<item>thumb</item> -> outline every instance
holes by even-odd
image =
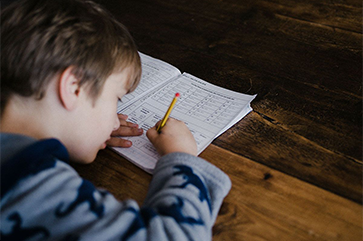
[[[155,126],[151,128],[146,132],[147,139],[148,138],[152,143],[154,139],[156,139],[159,134],[156,130],[158,128]]]

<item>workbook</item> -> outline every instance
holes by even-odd
[[[142,68],[142,75],[139,86],[132,92],[124,96],[118,104],[117,112],[128,115],[128,121],[138,124],[144,131],[143,135],[132,137],[121,137],[130,140],[134,144],[129,148],[112,147],[112,149],[133,163],[147,172],[152,173],[157,161],[160,157],[151,143],[146,136],[146,131],[162,119],[176,93],[180,95],[171,113],[170,117],[180,120],[186,123],[193,135],[196,141],[198,149],[198,155],[216,138],[245,116],[251,111],[250,103],[255,97],[255,95],[248,95],[229,90],[209,83],[188,73],[182,73],[175,67],[163,61],[144,54],[140,53]]]

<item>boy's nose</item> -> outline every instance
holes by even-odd
[[[115,124],[113,130],[113,131],[117,130],[120,126],[120,121],[117,115],[116,116]]]

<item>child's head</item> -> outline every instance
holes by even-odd
[[[91,98],[96,99],[100,93],[106,79],[111,73],[119,71],[128,66],[134,66],[130,86],[131,91],[137,84],[140,77],[140,61],[135,44],[126,28],[115,20],[109,13],[93,2],[78,0],[23,0],[11,5],[3,10],[1,16],[1,111],[5,107],[8,100],[13,94],[40,99],[44,96],[46,87],[55,75],[62,73],[68,67],[73,66],[73,73],[79,80],[79,84],[87,86]]]
[[[99,149],[104,147],[104,143],[109,137],[110,133],[117,123],[116,108],[117,98],[121,98],[123,94],[136,88],[141,76],[141,65],[137,49],[129,33],[124,26],[117,22],[109,13],[93,2],[80,0],[22,0],[10,5],[1,12],[1,109],[2,121],[8,114],[10,109],[14,109],[14,99],[20,99],[25,103],[41,103],[45,101],[59,99],[37,114],[52,111],[47,117],[55,121],[42,122],[43,115],[39,117],[32,117],[34,122],[39,122],[34,130],[39,131],[39,123],[46,125],[55,125],[53,129],[46,127],[49,133],[36,136],[40,138],[53,137],[59,138],[68,149],[72,158],[78,161],[91,162]],[[76,80],[77,88],[73,97],[66,92],[66,84],[73,88],[69,80],[69,76]],[[55,109],[59,101],[64,108]],[[38,123],[26,123],[30,128]],[[78,104],[82,108],[74,108],[76,100]],[[65,121],[60,122],[57,114]],[[72,99],[75,95],[78,99]]]

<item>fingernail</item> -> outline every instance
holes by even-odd
[[[140,135],[143,131],[143,129],[141,127],[139,130],[138,128],[138,133],[140,133]]]

